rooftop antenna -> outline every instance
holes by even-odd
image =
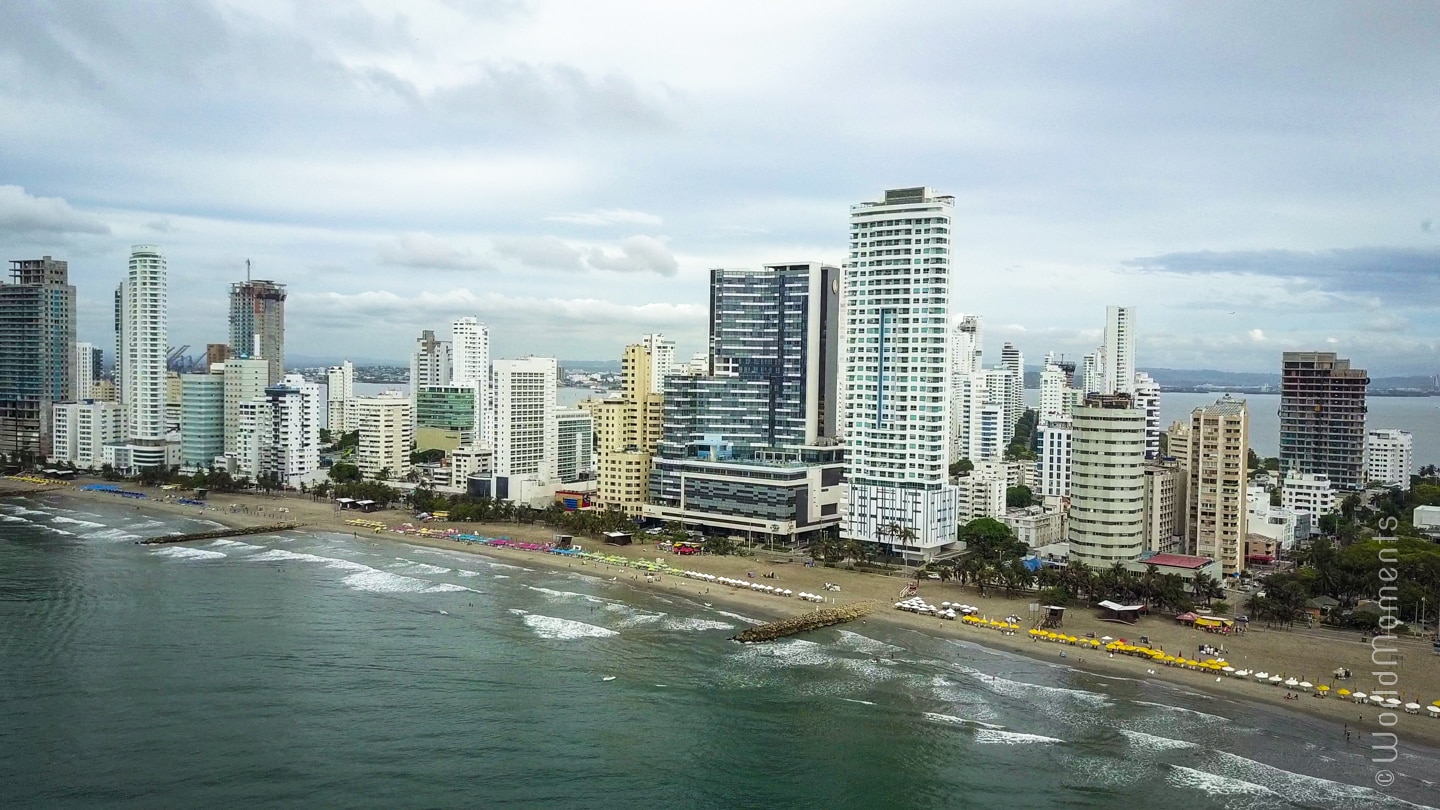
[[[248,259],[246,259],[247,283],[251,281],[251,261]]]

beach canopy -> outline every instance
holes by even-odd
[[[1431,705],[1426,707],[1427,711],[1433,716],[1440,716],[1440,706],[1435,705]]]

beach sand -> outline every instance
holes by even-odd
[[[1073,636],[1149,637],[1151,646],[1196,658],[1199,645],[1223,646],[1233,667],[1265,671],[1315,683],[1369,692],[1378,687],[1374,671],[1394,671],[1398,698],[1426,705],[1440,698],[1440,660],[1424,641],[1399,641],[1399,665],[1379,667],[1371,662],[1371,647],[1355,632],[1269,629],[1255,625],[1243,636],[1220,636],[1180,625],[1168,618],[1146,617],[1134,626],[1103,622],[1092,608],[1070,607],[1062,629]],[[217,495],[206,509],[162,500],[169,493],[143,488],[152,497],[135,505],[143,509],[212,520],[233,527],[297,521],[310,530],[350,534],[367,544],[409,545],[479,554],[525,565],[625,581],[635,587],[682,594],[699,601],[722,604],[758,618],[781,618],[816,609],[819,605],[666,575],[649,584],[643,574],[621,566],[599,565],[554,555],[371,530],[344,523],[358,516],[394,527],[414,520],[407,513],[394,509],[366,515],[336,511],[332,504],[297,495]],[[1382,730],[1379,709],[1333,696],[1323,699],[1304,693],[1296,700],[1284,700],[1285,687],[1155,665],[1151,661],[1033,640],[1023,632],[1014,635],[884,608],[863,620],[978,644],[1105,675],[1165,682],[1203,693],[1319,716],[1358,731],[1393,731],[1406,744],[1440,749],[1440,719],[1398,712],[1398,725]],[[661,553],[652,543],[613,548],[587,538],[576,538],[584,548],[631,558],[662,559],[672,567],[741,579],[753,571],[758,582],[825,595],[838,604],[874,599],[887,606],[900,599],[911,578],[804,565],[804,557],[756,551],[754,557],[677,556]],[[1031,598],[1009,598],[989,592],[982,598],[973,588],[923,579],[918,593],[932,604],[948,601],[973,605],[991,619],[1018,614],[1029,627]],[[551,542],[554,532],[546,526],[507,524],[437,524],[469,533],[540,543]],[[98,492],[81,492],[81,482],[54,490],[56,495],[115,503],[118,497]],[[0,490],[32,489],[34,485],[0,479]],[[1350,681],[1334,681],[1330,673],[1341,666],[1355,674]],[[839,585],[840,592],[822,590],[826,582]],[[760,579],[761,574],[774,571],[778,579]]]

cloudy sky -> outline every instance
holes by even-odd
[[[895,187],[927,185],[956,198],[955,258],[960,310],[984,316],[990,362],[1009,338],[1033,361],[1050,349],[1076,356],[1097,344],[1107,302],[1138,306],[1141,366],[1272,371],[1283,349],[1336,349],[1376,373],[1440,373],[1440,4],[1430,3],[932,3],[445,0],[288,2],[0,3],[0,239],[11,259],[49,254],[68,260],[81,296],[81,339],[110,344],[109,298],[133,243],[157,243],[170,259],[172,344],[225,341],[225,292],[251,259],[257,276],[289,284],[287,350],[293,355],[402,359],[417,332],[472,314],[491,324],[496,355],[553,354],[565,359],[617,359],[622,345],[661,330],[687,355],[703,348],[707,269],[800,259],[844,260],[849,206]]]

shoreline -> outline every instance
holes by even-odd
[[[610,576],[638,591],[675,595],[765,621],[795,616],[821,607],[879,598],[886,606],[856,624],[875,620],[891,630],[911,630],[932,637],[967,642],[1082,673],[1144,681],[1254,705],[1264,711],[1293,712],[1348,726],[1364,745],[1366,732],[1395,732],[1404,747],[1440,752],[1440,718],[1399,713],[1399,724],[1386,730],[1378,724],[1379,708],[1335,696],[1319,699],[1305,693],[1296,701],[1280,700],[1287,690],[1229,677],[1164,667],[1139,659],[1033,640],[1023,632],[1013,636],[887,608],[912,579],[798,564],[775,560],[762,551],[752,558],[661,555],[653,546],[610,547],[581,538],[583,547],[631,559],[663,557],[672,567],[744,579],[747,571],[774,570],[787,588],[828,594],[834,601],[822,605],[746,591],[672,575],[661,575],[651,584],[633,569],[520,549],[495,547],[441,538],[372,531],[344,523],[350,516],[303,497],[226,495],[232,507],[196,507],[154,499],[122,502],[139,510],[209,520],[234,528],[274,523],[282,514],[287,521],[305,524],[297,531],[328,532],[376,545],[420,547],[478,555],[525,567],[589,576],[605,582]],[[1294,631],[1255,629],[1240,638],[1218,637],[1174,625],[1154,616],[1133,627],[1101,623],[1084,608],[1071,608],[1065,631],[1073,635],[1160,636],[1170,649],[1185,650],[1190,644],[1174,644],[1176,637],[1234,648],[1226,654],[1237,668],[1265,668],[1257,660],[1286,664],[1286,648],[1314,648],[1358,673],[1369,673],[1369,646],[1336,634],[1334,639],[1305,637]],[[1027,599],[983,596],[954,584],[923,581],[920,591],[929,602],[956,601],[977,605],[985,616],[1027,615]],[[1418,703],[1440,699],[1440,689],[1427,689],[1425,681],[1440,682],[1440,666],[1429,662],[1430,652],[1413,645],[1419,667],[1405,667],[1399,688],[1403,692],[1422,690]],[[548,541],[548,527],[505,524],[467,524],[464,531],[536,542]],[[72,486],[24,496],[42,500],[58,495],[70,500],[120,503],[117,497]],[[1327,681],[1304,673],[1324,674],[1312,662],[1290,659],[1288,673],[1320,683]],[[364,516],[391,526],[407,521],[389,510]],[[1369,692],[1369,682],[1359,676],[1345,687]],[[835,582],[842,588],[838,595],[822,590],[821,582]],[[0,495],[16,488],[19,483],[0,479]]]

